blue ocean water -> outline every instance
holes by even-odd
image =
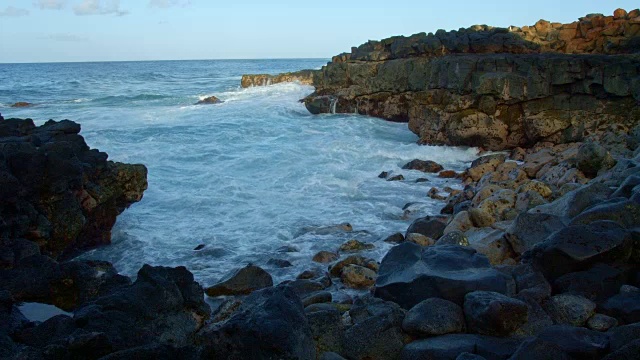
[[[243,73],[275,73],[322,67],[326,59],[301,59],[297,60],[233,60],[30,64],[0,64],[0,111],[4,117],[31,117],[39,124],[49,119],[70,119],[82,124],[82,134],[90,146],[107,152],[112,160],[145,164],[149,170],[149,187],[140,203],[135,204],[120,216],[113,232],[113,244],[90,252],[82,256],[111,261],[123,273],[133,276],[144,263],[169,266],[186,265],[204,285],[211,285],[231,269],[251,262],[267,268],[277,282],[293,278],[303,270],[326,266],[310,262],[314,253],[321,250],[335,251],[343,241],[353,238],[374,243],[376,247],[364,254],[379,260],[391,246],[381,241],[388,235],[405,229],[415,217],[438,213],[443,204],[425,196],[431,187],[462,187],[456,180],[444,180],[428,174],[429,182],[416,183],[415,179],[426,175],[416,171],[400,170],[403,164],[415,158],[435,160],[449,169],[461,170],[475,157],[475,149],[423,146],[415,145],[417,138],[405,125],[358,115],[310,115],[298,100],[312,92],[312,87],[293,83],[241,89],[239,85]],[[345,222],[352,223],[353,233],[328,233],[308,232],[310,226],[327,226]],[[388,182],[376,177],[382,170],[404,175],[406,181]],[[199,106],[192,104],[211,94],[223,100],[222,104]],[[294,266],[283,269],[267,263],[272,258],[290,261]],[[11,103],[26,101],[36,105],[26,108],[10,108]],[[416,211],[406,215],[403,208],[407,203],[417,203],[410,207]],[[206,245],[202,251],[192,250],[200,244]],[[289,252],[282,252],[283,245],[290,247]]]

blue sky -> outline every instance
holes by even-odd
[[[328,58],[369,40],[421,32],[433,32],[441,28],[449,30],[476,24],[487,24],[496,26],[531,25],[541,18],[559,22],[570,22],[588,13],[610,14],[619,7],[631,10],[640,4],[637,0],[610,1],[606,0],[467,1],[341,0],[306,1],[302,0],[271,0],[267,1],[239,0],[220,1],[211,0],[0,0],[0,62],[112,61],[119,60],[278,58]]]

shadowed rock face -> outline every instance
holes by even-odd
[[[313,77],[316,92],[304,99],[307,109],[314,114],[332,112],[365,114],[393,121],[408,122],[411,130],[420,136],[420,142],[434,144],[481,146],[492,150],[528,146],[540,141],[559,143],[578,141],[601,126],[615,123],[630,127],[640,122],[640,31],[640,12],[634,11],[623,16],[589,16],[571,24],[560,24],[541,21],[531,27],[501,29],[482,25],[450,32],[440,30],[434,34],[418,34],[408,37],[394,37],[380,41],[371,41],[336,57]]]
[[[280,74],[276,75],[262,74],[251,74],[243,75],[241,81],[241,86],[244,88],[255,86],[265,86],[285,82],[298,82],[302,84],[309,85],[313,85],[313,75],[316,70],[302,70],[300,71]]]
[[[55,259],[70,257],[84,249],[110,243],[112,227],[118,214],[133,203],[141,200],[143,192],[147,187],[147,169],[142,165],[133,165],[107,161],[107,154],[89,148],[79,133],[80,125],[68,120],[57,122],[51,120],[37,128],[31,119],[8,119],[0,121],[0,218],[0,238],[5,246],[10,246],[12,241],[22,238],[35,242],[42,253]]]

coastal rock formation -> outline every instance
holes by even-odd
[[[591,15],[571,24],[550,23],[543,20],[530,27],[495,28],[483,25],[447,32],[440,30],[434,34],[421,33],[407,37],[394,37],[380,41],[371,41],[336,57],[313,76],[316,92],[303,100],[310,113],[359,113],[401,122],[408,122],[410,130],[419,135],[421,143],[432,144],[479,146],[491,150],[530,146],[541,140],[557,144],[580,141],[589,135],[597,134],[608,125],[622,126],[627,131],[640,122],[640,49],[640,11],[635,10],[624,15],[619,11],[613,16]]]
[[[11,246],[16,239],[26,239],[36,243],[42,253],[55,259],[69,257],[83,250],[110,243],[112,227],[118,215],[131,204],[140,200],[147,185],[147,169],[142,165],[133,165],[107,161],[108,155],[95,149],[90,149],[80,134],[80,125],[68,120],[58,122],[50,120],[37,128],[31,119],[8,119],[0,122],[0,218],[0,238],[5,246]]]
[[[223,102],[215,96],[210,96],[198,101],[195,105],[202,105],[217,104]]]
[[[312,85],[313,81],[313,75],[316,70],[302,70],[300,71],[292,72],[275,75],[263,74],[247,74],[242,76],[241,85],[244,88],[255,86],[266,86],[279,83],[288,82],[297,82],[306,85]]]

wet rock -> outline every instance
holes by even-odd
[[[453,230],[455,231],[448,232],[447,234],[446,230],[444,235],[438,239],[435,245],[450,245],[469,246],[469,241],[467,237],[462,232]]]
[[[244,295],[263,288],[273,286],[273,281],[271,275],[260,267],[253,265],[248,265],[242,268],[234,270],[226,275],[218,284],[211,286],[206,289],[206,295],[214,297],[224,295]]]
[[[431,181],[427,178],[418,178],[414,181],[417,183],[421,183],[427,182]]]
[[[492,265],[502,264],[516,257],[508,241],[504,237],[504,233],[502,230],[484,229],[476,229],[465,232],[469,242],[469,246],[474,249],[479,253],[485,255],[489,260]]]
[[[375,246],[373,244],[361,242],[355,239],[352,239],[342,244],[339,249],[340,252],[355,252],[369,250],[374,248]]]
[[[471,219],[471,217],[468,211],[462,211],[457,213],[451,221],[447,226],[443,232],[445,234],[452,232],[459,232],[463,233],[475,227]]]
[[[609,169],[615,165],[615,161],[606,149],[600,145],[594,142],[586,142],[579,146],[576,162],[578,170],[582,171],[587,177],[595,177],[599,171]]]
[[[29,107],[34,105],[28,102],[17,102],[13,104],[10,106],[14,108],[18,108]]]
[[[414,243],[421,246],[430,246],[435,244],[435,240],[431,238],[421,234],[417,233],[408,233],[405,239],[406,242],[409,242]]]
[[[595,312],[596,304],[588,299],[580,296],[565,294],[560,294],[552,297],[543,305],[544,309],[548,313],[555,323],[560,325],[583,326],[586,324],[587,320],[591,318]]]
[[[206,245],[204,244],[200,244],[198,245],[192,250],[197,251],[204,249]]]
[[[471,166],[467,171],[467,175],[474,181],[478,181],[486,174],[492,172],[501,164],[505,162],[506,158],[506,154],[494,154],[481,157],[472,162]]]
[[[427,196],[430,198],[436,200],[446,200],[447,198],[448,197],[439,194],[439,190],[437,188],[433,187],[428,191]]]
[[[469,331],[486,335],[497,336],[508,336],[514,332],[528,320],[528,308],[527,304],[519,300],[508,297],[499,293],[487,291],[476,291],[466,294],[464,302],[464,314]]]
[[[331,276],[335,277],[339,277],[346,266],[351,265],[355,265],[367,268],[377,273],[379,267],[378,263],[374,260],[370,259],[357,255],[352,255],[340,261],[334,265],[329,269]]]
[[[429,160],[423,160],[415,159],[402,166],[402,169],[416,170],[427,173],[436,173],[444,169],[440,164]]]
[[[462,332],[465,326],[464,315],[461,307],[456,304],[449,301],[437,298],[430,298],[419,303],[410,309],[407,313],[402,324],[402,329],[409,334],[418,337],[424,337]]]
[[[602,314],[595,314],[588,320],[587,325],[589,329],[597,331],[604,332],[618,325],[618,321],[616,319]]]
[[[388,178],[387,177],[387,181],[401,181],[405,180],[404,176],[401,174],[395,176]]]
[[[293,265],[290,261],[282,259],[277,259],[273,258],[268,260],[267,265],[270,265],[279,268],[285,268],[293,266]]]
[[[404,235],[403,234],[398,232],[387,237],[384,241],[384,242],[396,244],[401,243],[405,241]]]
[[[520,340],[515,339],[497,338],[482,335],[468,334],[449,334],[441,336],[433,337],[412,342],[402,349],[401,359],[406,360],[421,359],[456,360],[459,355],[463,353],[473,353],[488,359],[501,359],[505,360],[511,356],[516,350],[520,344]]]
[[[312,293],[302,298],[302,302],[304,307],[314,304],[324,303],[328,303],[332,301],[332,295],[330,292],[326,291],[317,291],[319,292]]]
[[[396,302],[407,309],[428,298],[437,297],[462,305],[466,293],[478,290],[494,291],[506,294],[513,294],[515,286],[511,277],[491,268],[488,259],[471,248],[449,245],[424,247],[411,243],[403,243],[391,249],[383,259],[381,264],[376,283],[375,295],[384,299]]]
[[[548,278],[555,279],[565,274],[583,269],[597,262],[625,262],[631,255],[632,245],[632,235],[618,224],[610,221],[598,221],[587,225],[579,225],[566,227],[554,233],[545,240],[523,255],[526,259],[530,259],[535,265],[539,267]]]
[[[438,216],[429,216],[417,219],[408,227],[408,228],[405,234],[405,238],[411,233],[418,233],[431,238],[436,239],[440,238],[443,234],[446,227],[447,218]]]
[[[313,256],[312,261],[319,263],[329,263],[334,261],[338,259],[339,257],[337,253],[335,253],[327,251],[321,251],[316,254]]]
[[[599,310],[608,315],[617,319],[624,324],[628,324],[640,322],[640,292],[633,291],[635,292],[623,292],[612,297],[602,304]]]
[[[361,289],[368,288],[374,285],[376,277],[377,277],[376,272],[368,268],[356,265],[348,265],[344,267],[340,274],[342,282],[347,286],[351,288]]]
[[[257,291],[248,296],[230,318],[222,323],[208,325],[198,334],[197,343],[203,346],[202,358],[230,359],[252,358],[259,354],[264,358],[270,358],[315,359],[316,354],[311,329],[300,300],[293,290],[286,286],[278,286]]]
[[[439,172],[438,177],[443,178],[456,178],[460,175],[458,173],[452,170],[444,170]]]
[[[215,104],[222,103],[222,101],[216,97],[214,96],[210,96],[196,102],[196,105],[202,105]]]
[[[326,226],[307,226],[302,228],[295,236],[296,238],[301,236],[305,234],[324,235],[328,235],[337,233],[348,232],[352,232],[354,227],[349,223],[341,223],[341,224]]]
[[[516,253],[521,254],[531,249],[537,244],[541,242],[554,232],[559,230],[566,226],[564,222],[559,216],[541,213],[521,213],[516,218],[513,223],[506,231],[505,236]]]

